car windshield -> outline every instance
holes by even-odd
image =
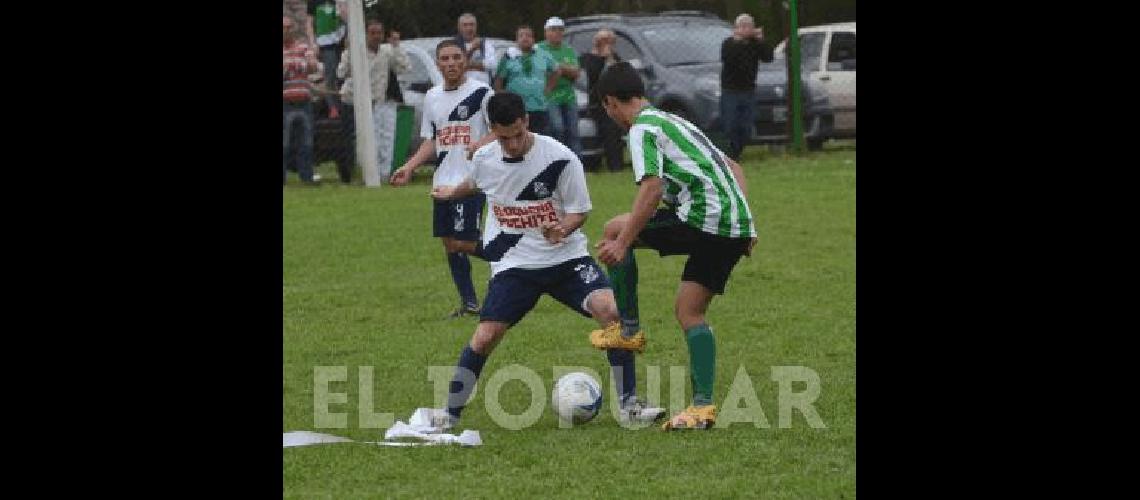
[[[700,25],[679,25],[657,26],[641,31],[661,63],[666,66],[720,63],[720,50],[723,40],[732,34],[731,28],[725,26],[708,24]]]
[[[431,82],[430,72],[425,65],[426,61],[421,57],[409,51],[410,70],[403,73],[398,73],[398,80],[402,82],[416,83],[419,82]]]

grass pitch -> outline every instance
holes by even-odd
[[[717,338],[716,402],[721,405],[742,366],[754,389],[768,427],[739,423],[705,432],[665,433],[653,427],[634,431],[622,428],[611,416],[609,394],[598,418],[582,427],[560,430],[548,404],[535,425],[515,432],[498,426],[484,407],[487,379],[502,368],[516,363],[536,372],[543,382],[541,398],[547,405],[555,366],[585,366],[603,375],[603,385],[610,383],[604,354],[591,348],[585,335],[596,325],[546,296],[508,335],[488,361],[477,394],[466,411],[460,429],[479,429],[485,444],[478,448],[437,447],[391,448],[355,443],[283,449],[284,497],[458,497],[479,498],[661,496],[796,498],[854,498],[855,490],[855,147],[842,145],[802,157],[787,157],[750,147],[742,163],[748,179],[750,204],[761,236],[755,255],[738,263],[724,295],[715,299],[707,316]],[[374,410],[405,420],[416,407],[434,405],[434,387],[428,376],[428,366],[452,366],[477,321],[441,319],[458,303],[440,243],[431,234],[430,174],[421,173],[410,187],[370,189],[337,184],[331,163],[317,169],[326,181],[322,187],[300,187],[293,173],[283,194],[283,431],[314,430],[367,442],[382,439],[383,430],[359,426],[359,366],[372,368]],[[647,352],[638,358],[639,393],[669,407],[671,366],[688,367],[685,341],[672,316],[672,304],[685,257],[661,258],[649,250],[638,252],[641,317],[649,339]],[[595,209],[584,227],[592,249],[609,217],[629,210],[636,189],[629,171],[586,175]],[[803,366],[819,374],[820,395],[813,405],[826,428],[812,428],[798,410],[781,426],[779,384],[772,379],[773,367]],[[347,394],[347,403],[332,404],[328,411],[347,414],[346,428],[315,428],[314,368],[320,366],[347,367],[348,381],[330,383],[329,391]],[[531,391],[516,380],[502,386],[498,399],[507,413],[522,413],[531,402]],[[472,259],[476,288],[482,300],[489,275],[486,263]],[[661,395],[646,393],[647,366],[660,367]]]

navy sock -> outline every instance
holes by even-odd
[[[467,255],[463,253],[447,253],[448,262],[453,280],[456,286],[463,304],[474,307],[478,307],[478,299],[472,282],[470,261]]]
[[[468,343],[461,353],[457,365],[455,375],[450,383],[447,404],[447,410],[455,419],[459,417],[469,398],[471,391],[480,375],[487,357],[474,352]]]
[[[635,357],[632,351],[620,349],[607,349],[607,357],[611,367],[611,375],[620,394],[620,400],[624,402],[628,398],[636,395],[636,382]]]

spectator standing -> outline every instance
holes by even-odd
[[[320,66],[314,50],[304,40],[297,37],[296,23],[291,16],[283,15],[283,184],[285,183],[289,164],[293,162],[303,184],[315,184],[313,176],[313,125],[314,121],[312,101],[313,93],[309,75],[319,72]]]
[[[366,46],[365,57],[369,70],[369,74],[373,113],[374,133],[377,149],[377,166],[383,181],[387,180],[392,170],[392,166],[397,108],[397,104],[389,95],[390,72],[394,67],[395,73],[405,73],[411,66],[406,50],[399,46],[399,36],[394,32],[388,43],[381,43],[384,39],[384,30],[382,21],[373,19],[368,22],[366,32]],[[337,69],[337,76],[347,79],[352,77],[353,72],[348,51],[344,51]],[[342,100],[353,103],[352,86],[347,80],[341,91]]]
[[[598,78],[604,69],[622,60],[613,49],[616,42],[616,36],[612,30],[602,29],[594,34],[592,51],[582,55],[580,59],[582,68],[586,71],[587,76],[588,102],[588,113],[597,126],[599,136],[602,142],[607,163],[607,168],[611,171],[620,171],[623,167],[623,156],[624,142],[622,138],[623,132],[604,110],[594,91]]]
[[[573,151],[576,156],[581,157],[581,147],[578,128],[578,106],[573,84],[579,75],[580,69],[577,53],[573,48],[562,43],[565,25],[560,17],[550,17],[544,25],[544,41],[538,44],[539,49],[548,53],[556,64],[555,70],[558,75],[554,89],[549,93],[548,102],[551,135]]]
[[[507,56],[500,61],[497,68],[494,88],[496,92],[501,92],[505,89],[521,96],[524,100],[529,122],[529,128],[531,132],[549,135],[549,120],[547,95],[555,88],[559,74],[555,69],[555,62],[546,51],[535,50],[535,39],[533,30],[530,26],[524,25],[516,28],[516,37],[517,49],[513,47],[507,51]]]
[[[729,142],[728,157],[739,162],[744,146],[751,136],[753,123],[755,119],[755,83],[759,61],[769,62],[773,61],[773,50],[765,41],[762,27],[755,29],[753,18],[747,14],[741,14],[735,20],[733,34],[723,41],[721,51],[722,68],[721,73],[721,92],[720,109],[723,131]]]
[[[490,86],[492,82],[492,74],[497,67],[498,62],[494,48],[486,39],[477,35],[477,19],[473,13],[464,13],[458,19],[458,33],[456,41],[465,53],[467,62],[467,78],[477,80]]]

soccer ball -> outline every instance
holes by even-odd
[[[561,377],[556,383],[552,392],[552,405],[560,420],[577,424],[582,424],[590,421],[598,414],[602,401],[602,390],[597,380],[588,374],[581,372],[572,372]]]

